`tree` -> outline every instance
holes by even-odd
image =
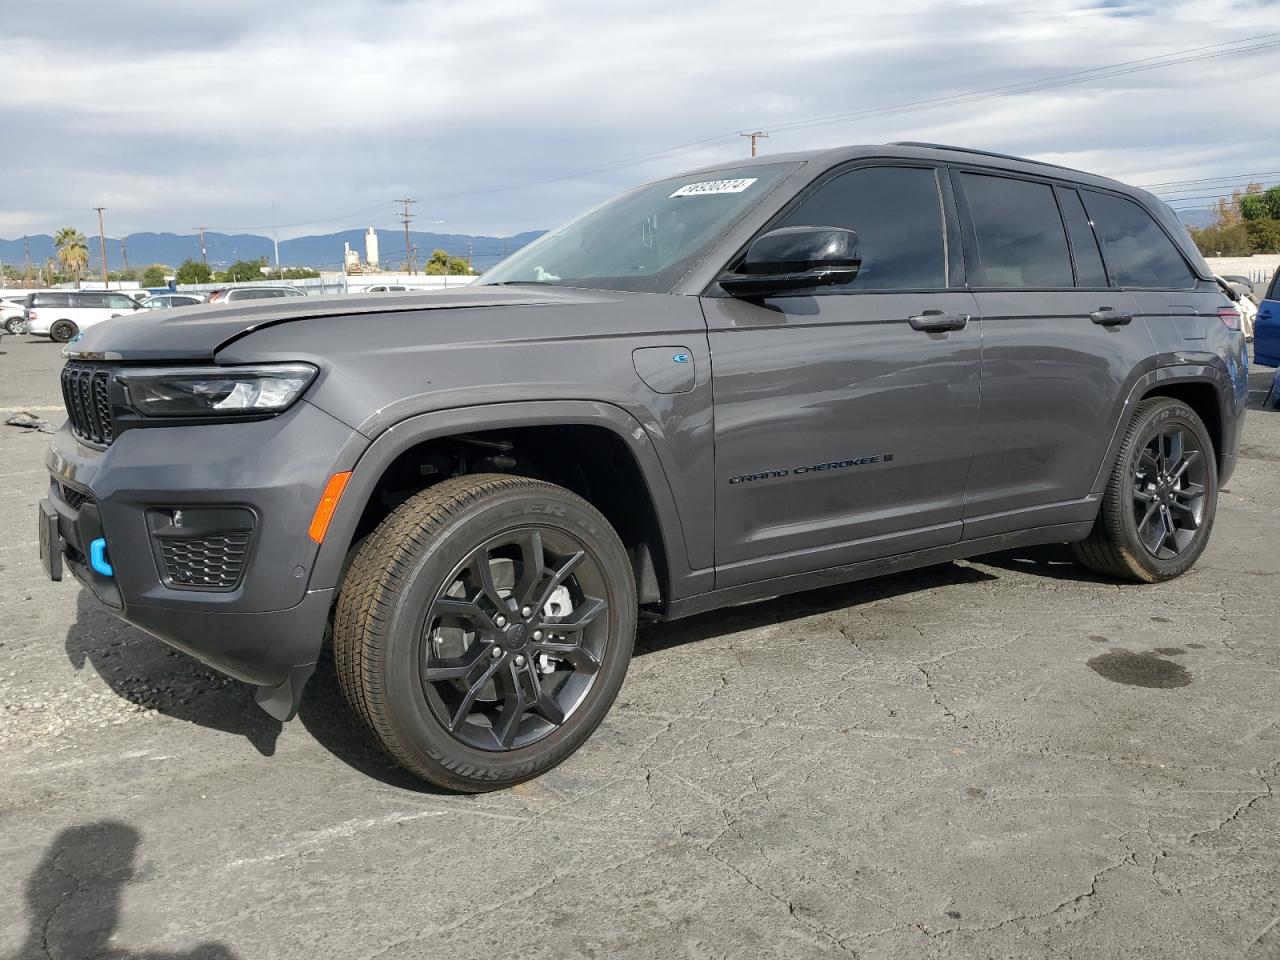
[[[1244,226],[1252,248],[1252,252],[1263,253],[1280,253],[1280,219],[1270,218],[1248,220]]]
[[[444,249],[434,249],[430,258],[424,266],[423,272],[428,275],[467,275],[473,273],[466,258],[448,255]]]
[[[86,240],[83,234],[72,227],[64,227],[57,232],[54,238],[58,261],[73,277],[78,289],[81,275],[88,266],[89,255]]]
[[[166,277],[169,272],[169,268],[161,264],[152,264],[144,269],[141,276],[141,284],[145,287],[162,287],[166,285]],[[194,261],[187,261],[190,263]]]
[[[1204,256],[1247,256],[1253,252],[1253,247],[1245,225],[1238,223],[1228,225],[1214,225],[1202,229],[1192,227],[1189,231],[1193,240]]]
[[[274,270],[271,274],[272,278],[289,280],[306,279],[314,279],[320,277],[320,273],[314,269],[302,267],[287,267]]]
[[[217,275],[218,282],[245,282],[263,279],[263,268],[266,264],[265,257],[252,261],[238,260],[225,270]]]
[[[212,272],[206,264],[187,258],[177,269],[175,277],[176,282],[180,284],[202,284],[212,282]]]

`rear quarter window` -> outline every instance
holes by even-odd
[[[1164,289],[1187,289],[1195,286],[1195,277],[1171,239],[1144,208],[1134,201],[1118,196],[1082,190],[1084,203],[1102,246],[1108,269],[1114,282],[1121,287]]]
[[[980,174],[963,173],[961,179],[975,233],[980,264],[979,281],[981,286],[1004,288],[1069,288],[1075,285],[1065,229],[1052,187],[1044,183]]]

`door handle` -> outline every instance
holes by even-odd
[[[941,310],[925,310],[922,314],[910,316],[908,322],[912,328],[919,331],[934,332],[941,332],[964,329],[969,319],[968,315],[947,313]]]
[[[1128,325],[1132,320],[1132,314],[1123,313],[1108,306],[1102,306],[1090,313],[1090,318],[1093,323],[1106,326]]]

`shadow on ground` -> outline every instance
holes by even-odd
[[[195,660],[117,619],[83,591],[78,598],[78,617],[66,636],[67,655],[79,670],[90,664],[118,696],[176,719],[245,738],[264,756],[272,755],[282,726],[255,705],[249,687],[224,678]],[[645,624],[638,633],[635,654],[640,657],[718,636],[861,605],[916,592],[998,579],[992,568],[1063,579],[1089,581],[1098,579],[1073,563],[1067,547],[1041,547],[987,555],[977,565],[946,563],[913,571],[807,591],[739,607],[733,607],[674,622]],[[420,792],[439,792],[402,770],[365,732],[341,697],[327,644],[316,672],[306,688],[299,714],[302,724],[321,746],[358,772],[395,787]]]
[[[135,877],[135,860],[141,837],[133,827],[114,821],[100,821],[63,830],[46,851],[26,885],[27,931],[24,943],[12,960],[44,960],[55,957],[114,958],[128,957],[143,960],[234,960],[235,954],[222,943],[206,942],[184,952],[152,951],[139,952],[112,942],[119,922],[123,889]]]
[[[64,647],[71,662],[78,670],[90,665],[117,695],[128,701],[190,723],[246,738],[263,756],[272,756],[282,725],[255,705],[250,688],[225,677],[114,616],[83,589],[77,595],[77,619],[68,631]]]

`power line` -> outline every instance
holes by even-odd
[[[1011,84],[964,93],[907,102],[850,113],[832,115],[770,125],[773,133],[868,119],[877,119],[942,107],[980,102],[1151,70],[1168,66],[1269,49],[1280,45],[1280,31],[1209,45],[1164,53],[1159,55]],[[589,174],[613,170],[653,160],[668,158],[710,146],[730,143],[737,139],[741,132],[733,131],[654,153],[606,162],[560,174],[521,182],[429,196],[431,200],[451,199],[519,189],[572,179]]]
[[[1150,190],[1163,187],[1175,187],[1182,188],[1183,186],[1227,180],[1241,180],[1280,176],[1280,170],[1249,173],[1227,174],[1222,176],[1135,185],[1141,188]]]

